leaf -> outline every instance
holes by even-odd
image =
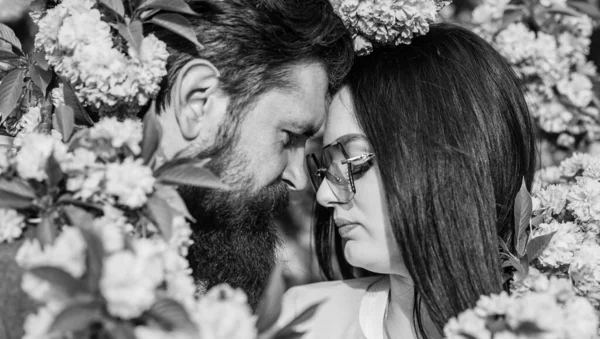
[[[194,222],[196,221],[191,215],[188,209],[186,204],[178,192],[174,187],[157,184],[155,188],[155,194],[159,196],[178,214],[183,216],[189,220]]]
[[[567,3],[571,7],[593,18],[594,19],[600,19],[600,11],[596,6],[596,5],[586,2],[581,1],[571,1]]]
[[[118,324],[111,330],[113,337],[113,339],[136,339],[135,333],[132,325],[128,323],[124,322]]]
[[[259,333],[272,327],[280,317],[283,296],[286,288],[282,273],[281,267],[277,264],[270,274],[269,280],[261,298],[260,302],[255,313],[258,317],[256,326]]]
[[[128,25],[122,24],[124,23],[119,23],[117,26],[119,34],[128,42],[130,47],[131,47],[140,55],[141,46],[143,38],[143,29],[142,24],[139,20],[134,20]]]
[[[16,106],[20,97],[23,92],[25,70],[21,69],[15,69],[6,75],[2,80],[0,84],[0,112],[2,116],[2,122],[6,119]]]
[[[156,225],[159,229],[164,239],[168,241],[172,235],[172,227],[173,219],[175,212],[173,208],[156,192],[150,196],[147,203],[148,208],[147,208],[150,218]]]
[[[149,22],[153,23],[157,25],[165,28],[172,31],[177,34],[178,34],[192,42],[200,48],[204,48],[197,39],[196,35],[191,24],[188,19],[183,16],[179,14],[169,13],[162,13],[164,14],[159,14],[151,18]]]
[[[36,228],[36,237],[39,242],[43,245],[48,245],[53,244],[58,234],[58,230],[56,225],[51,215],[47,214],[42,216],[40,224]]]
[[[90,230],[89,227],[80,227],[80,230],[87,244],[86,261],[86,268],[85,281],[86,281],[88,290],[92,293],[97,293],[99,290],[99,284],[102,274],[104,253],[104,249],[102,241],[97,234]]]
[[[581,16],[581,13],[578,12],[573,9],[566,7],[558,5],[556,5],[546,10],[547,13],[552,14],[557,14],[569,16]]]
[[[294,329],[288,328],[284,330],[281,330],[275,334],[272,338],[273,339],[301,339],[304,335],[306,332],[303,331],[301,332]]]
[[[75,124],[75,114],[73,108],[64,104],[60,104],[55,110],[56,124],[58,131],[62,134],[62,138],[63,142],[68,142],[73,133]]]
[[[178,332],[178,331],[195,333],[197,331],[196,327],[190,318],[188,314],[182,305],[176,301],[168,298],[159,298],[150,309],[146,313],[147,316],[153,319],[157,322],[167,331]]]
[[[530,222],[532,226],[532,227],[536,228],[544,221],[545,217],[545,213],[543,213],[539,215],[532,218]]]
[[[206,164],[204,160],[194,159],[179,159],[165,164],[155,171],[155,176],[160,183],[175,185],[188,185],[192,186],[214,188],[228,190],[229,186],[221,182],[219,178],[209,170],[202,165]]]
[[[535,259],[541,255],[547,246],[551,241],[553,237],[556,232],[551,233],[540,236],[532,238],[529,242],[527,246],[527,256],[529,261],[528,264]]]
[[[45,58],[45,53],[40,51],[35,51],[37,52],[32,53],[33,60],[37,63],[38,66],[45,70],[49,70],[49,66],[46,59]]]
[[[121,17],[124,17],[125,13],[125,9],[122,0],[100,0],[100,2],[109,8],[116,13]]]
[[[83,291],[83,286],[81,282],[68,273],[62,269],[56,267],[46,266],[40,266],[29,270],[30,273],[36,276],[41,279],[45,280],[51,283],[54,288],[60,289],[62,293],[68,296],[73,296],[73,294]]]
[[[48,337],[53,337],[62,334],[66,334],[70,332],[78,331],[86,329],[91,324],[101,319],[101,311],[102,303],[98,301],[88,301],[84,302],[78,302],[70,305],[56,315],[53,322],[48,331]]]
[[[498,235],[498,241],[501,248],[502,249],[506,252],[504,253],[510,254],[510,250],[509,250],[507,245],[505,241],[500,237]]]
[[[143,121],[143,138],[140,144],[142,151],[141,155],[145,165],[150,164],[156,151],[158,148],[162,139],[162,130],[156,116],[155,102],[153,102],[149,111],[145,115]]]
[[[294,336],[289,336],[293,333],[299,333],[301,332],[296,332],[293,328],[311,319],[314,315],[318,309],[325,300],[322,300],[310,306],[294,319],[275,334],[275,338],[297,338]]]
[[[514,267],[521,276],[524,277],[526,276],[526,272],[524,267],[521,264],[519,260],[512,256],[507,259],[507,265],[503,265],[503,267]]]
[[[0,61],[5,60],[11,60],[21,58],[17,55],[9,51],[4,50],[0,50]]]
[[[532,202],[531,197],[527,189],[524,178],[521,187],[516,197],[514,205],[515,240],[515,247],[519,256],[521,256],[525,253],[525,249],[527,240],[527,230],[531,218],[532,210]]]
[[[74,90],[72,86],[68,80],[64,78],[62,78],[64,96],[65,104],[73,109],[74,115],[76,120],[79,118],[91,125],[95,124],[94,123],[91,118],[85,110],[76,95]]]
[[[46,70],[39,66],[34,64],[30,64],[29,69],[29,75],[34,83],[36,85],[40,88],[44,96],[46,96],[48,86],[52,79],[52,71]]]
[[[14,32],[11,28],[4,24],[0,23],[0,39],[1,39],[9,43],[16,48],[22,53],[22,46],[19,40],[16,36]]]
[[[0,179],[0,207],[5,208],[21,209],[31,207],[36,197],[34,190],[26,183],[18,179],[11,180],[11,181],[4,179]]]
[[[191,8],[185,1],[181,0],[150,0],[143,5],[140,9],[144,8],[161,9],[166,11],[197,16],[199,16],[199,14],[193,10]]]
[[[49,188],[53,188],[57,187],[60,182],[64,177],[64,175],[59,164],[54,155],[53,152],[48,158],[45,170],[48,178],[47,180]]]

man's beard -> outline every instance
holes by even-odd
[[[250,306],[255,310],[276,261],[276,249],[280,242],[274,222],[274,216],[289,204],[289,191],[284,182],[278,181],[253,193],[245,189],[223,191],[192,187],[181,187],[179,191],[186,203],[191,214],[198,221],[192,225],[194,244],[190,247],[188,257],[196,283],[207,289],[222,283],[227,283],[234,287],[240,288],[247,293]],[[219,157],[215,157],[207,166],[233,187],[252,187],[253,179],[246,172],[248,162],[244,156],[234,155],[232,151],[224,151]]]

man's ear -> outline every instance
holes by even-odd
[[[218,130],[224,120],[227,108],[228,98],[220,89],[219,72],[213,64],[204,59],[193,59],[183,66],[178,75],[173,90],[173,105],[175,116],[183,137],[188,140],[201,138],[200,142],[212,143],[215,139]]]

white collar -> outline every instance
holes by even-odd
[[[368,287],[364,296],[361,302],[359,313],[359,321],[360,327],[366,339],[384,339],[383,326],[383,320],[388,301],[388,296],[390,292],[390,287],[389,276],[387,275],[375,281]]]

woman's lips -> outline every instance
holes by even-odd
[[[342,219],[335,219],[335,224],[341,237],[346,239],[349,237],[349,233],[354,229],[359,226],[359,224],[354,222]]]

